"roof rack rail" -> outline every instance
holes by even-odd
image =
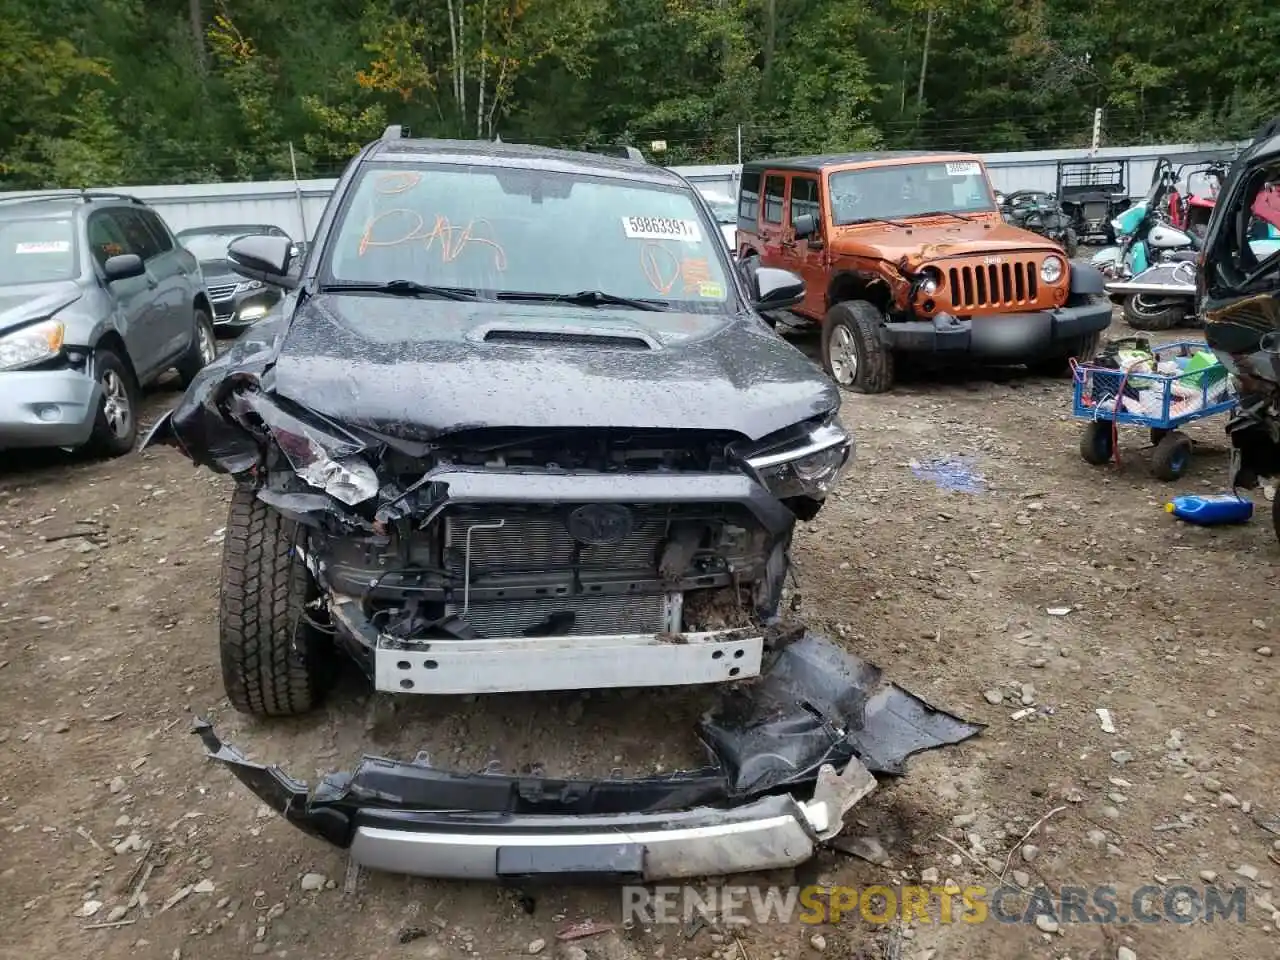
[[[584,148],[586,152],[595,154],[615,157],[645,163],[649,163],[642,152],[636,147],[627,145],[597,145]]]
[[[81,199],[87,201],[101,199],[112,199],[125,200],[142,205],[144,201],[133,195],[112,191],[88,190],[78,190],[71,188],[66,190],[25,193],[14,196],[6,196],[0,197],[0,202],[16,203],[20,202],[41,201],[64,199]]]
[[[410,137],[410,129],[407,125],[393,124],[387,126],[379,139],[386,140],[405,139]]]

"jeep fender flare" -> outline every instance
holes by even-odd
[[[1071,263],[1068,268],[1070,272],[1069,283],[1069,293],[1074,296],[1104,295],[1106,291],[1105,286],[1105,278],[1101,271],[1089,264]]]
[[[884,312],[888,312],[892,304],[892,291],[887,281],[877,273],[861,270],[845,270],[837,273],[830,278],[826,293],[826,309],[829,310],[838,303],[850,300],[865,300],[874,304]]]

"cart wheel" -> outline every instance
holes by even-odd
[[[1150,433],[1150,441],[1153,446],[1157,445],[1171,432],[1165,428],[1151,428]]]
[[[1085,427],[1080,444],[1080,453],[1083,460],[1094,465],[1104,465],[1111,462],[1114,452],[1112,430],[1112,424],[1108,421],[1091,421]]]
[[[1192,451],[1192,443],[1189,437],[1179,431],[1171,431],[1156,444],[1152,459],[1152,472],[1159,479],[1167,481],[1177,480],[1185,473],[1190,463]]]

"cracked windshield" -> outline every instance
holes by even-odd
[[[490,172],[482,167],[407,169],[402,166],[368,170],[355,188],[336,235],[330,267],[334,283],[383,283],[400,280],[477,292],[481,296],[516,293],[567,296],[597,290],[610,296],[665,303],[696,312],[721,309],[729,296],[715,225],[707,222],[689,192],[601,178],[507,168]]]
[[[902,164],[833,173],[829,179],[835,225],[847,225],[869,220],[900,219],[932,213],[962,215],[995,211],[995,207],[988,181],[980,164],[974,161]]]

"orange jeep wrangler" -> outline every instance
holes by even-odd
[[[1004,223],[982,160],[973,154],[877,153],[752,161],[743,165],[735,249],[746,271],[761,266],[786,268],[802,275],[806,283],[805,299],[780,321],[792,327],[820,323],[822,363],[838,385],[865,393],[884,392],[893,385],[895,354],[917,354],[940,360],[967,357],[997,363],[1025,363],[1048,372],[1063,372],[1069,357],[1091,358],[1113,314],[1099,270],[1070,262],[1062,248],[1041,236]]]

